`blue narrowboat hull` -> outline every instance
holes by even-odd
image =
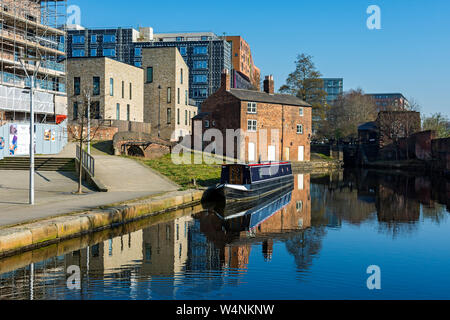
[[[227,167],[223,167],[222,178],[222,183],[215,188],[214,193],[214,200],[218,206],[228,207],[232,204],[241,207],[240,203],[247,203],[251,206],[252,204],[257,203],[263,199],[270,196],[287,190],[291,190],[294,186],[294,176],[293,176],[290,163],[283,163],[283,165],[255,165],[243,166],[243,173],[240,173],[242,177],[241,181],[248,183],[238,184],[233,184],[226,178],[231,170]],[[263,170],[266,175],[262,175],[259,170]]]

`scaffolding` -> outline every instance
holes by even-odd
[[[48,100],[51,94],[54,106],[41,110],[42,115],[37,115],[37,121],[45,119],[47,115],[57,113],[57,103],[62,104],[66,96],[66,32],[67,0],[44,1],[36,0],[0,0],[0,86],[4,90],[0,90],[0,117],[12,118],[11,113],[14,118],[9,120],[21,120],[22,117],[26,119],[26,113],[23,106],[19,108],[16,103],[10,103],[11,95],[19,96],[23,93],[23,89],[30,86],[27,74],[32,74],[37,70],[37,74],[35,86],[36,90],[43,93],[44,99]],[[30,58],[39,59],[41,63],[31,60],[25,60]]]

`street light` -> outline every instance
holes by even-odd
[[[159,95],[159,105],[158,122],[158,138],[160,138],[160,127],[161,123],[160,125],[161,119],[161,89],[162,89],[161,85],[158,85]]]
[[[35,169],[34,162],[34,147],[35,143],[34,134],[34,102],[33,104],[35,79],[39,70],[41,62],[41,58],[23,58],[22,56],[19,60],[25,73],[27,77],[30,81],[30,145],[29,149],[30,157],[29,187],[29,204],[34,206],[34,173]],[[33,74],[29,74],[25,65],[28,60],[28,62],[32,61],[37,62],[37,66],[34,69]]]

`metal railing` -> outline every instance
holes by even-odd
[[[89,154],[86,151],[82,150],[81,155],[82,161],[81,161],[83,169],[86,170],[93,178],[95,175],[95,159]],[[80,148],[78,145],[76,148],[76,157],[80,162]]]

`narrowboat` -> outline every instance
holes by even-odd
[[[293,188],[294,183],[294,179],[290,162],[271,162],[269,163],[247,164],[231,164],[222,166],[221,181],[219,185],[212,192],[214,196],[216,203],[226,206],[230,204],[249,203],[257,203],[262,199],[271,195]]]

